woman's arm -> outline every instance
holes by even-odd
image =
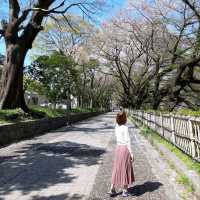
[[[131,145],[131,141],[129,131],[127,126],[126,132],[126,136],[127,146],[132,158],[133,161],[133,155]]]

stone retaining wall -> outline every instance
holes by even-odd
[[[56,118],[46,118],[38,120],[29,121],[25,122],[21,122],[13,124],[8,124],[0,126],[0,146],[6,145],[11,143],[15,141],[18,141],[23,139],[30,138],[34,136],[42,134],[51,130],[59,128],[66,125],[67,119],[67,117],[58,117]],[[96,113],[86,113],[76,114],[70,115],[70,122],[72,123],[86,119],[90,117],[96,116],[100,114],[102,114],[98,112],[94,112]]]

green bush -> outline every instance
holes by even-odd
[[[37,113],[43,113],[46,115],[43,117],[51,117],[49,118],[54,117],[65,116],[67,112],[66,109],[56,109],[45,107],[35,106],[31,106],[31,109]]]
[[[55,117],[59,117],[66,116],[67,112],[67,110],[65,109],[54,109],[46,107],[35,106],[31,106],[30,109],[31,110],[31,114],[26,113],[24,112],[20,109],[12,109],[0,110],[0,124],[11,123],[19,122],[20,121],[24,121],[42,118],[47,117],[51,118]],[[73,113],[80,113],[95,112],[100,111],[99,109],[83,108],[77,108],[70,111]]]
[[[200,110],[196,110],[196,111],[189,109],[179,109],[174,111],[171,113],[179,115],[188,116],[200,117]],[[157,110],[147,109],[149,110],[145,110],[145,112],[151,112],[155,113],[159,115],[160,113],[165,114],[170,114],[170,112],[165,110]]]
[[[97,112],[101,110],[97,108],[75,108],[71,110],[73,111],[71,112],[76,113],[82,113],[93,112]]]
[[[176,114],[188,116],[191,116],[200,117],[200,110],[194,111],[195,110],[185,109],[181,109],[179,110],[178,110],[174,113]]]
[[[25,113],[20,109],[8,109],[4,110],[0,110],[0,124],[5,123],[9,123],[13,122],[20,121],[26,118],[26,119],[30,119],[31,117],[26,113]]]

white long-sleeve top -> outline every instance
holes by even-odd
[[[130,153],[132,153],[131,144],[130,136],[129,134],[128,127],[125,125],[120,125],[120,127],[117,123],[115,127],[115,132],[117,143],[117,145],[127,145],[127,147]]]

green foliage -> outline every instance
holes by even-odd
[[[172,112],[174,114],[186,116],[189,116],[200,117],[200,110],[194,110],[188,109],[184,108],[186,109],[179,109]],[[144,111],[149,112],[150,112],[154,113],[158,115],[160,115],[160,113],[164,114],[168,114],[172,113],[166,110],[159,110],[147,109]]]
[[[77,70],[75,68],[75,63],[72,57],[63,55],[56,52],[49,56],[42,56],[38,58],[32,64],[32,65],[27,68],[27,72],[32,81],[29,80],[28,88],[38,91],[38,93],[45,95],[51,102],[55,103],[67,98],[69,91],[72,91],[73,87],[77,80],[78,74]]]
[[[54,117],[65,116],[66,114],[66,110],[57,109],[45,108],[37,106],[31,106],[30,109],[36,114],[40,114],[40,116],[38,115],[32,115],[24,112],[20,109],[12,109],[0,110],[0,124],[9,123],[13,123],[23,121],[32,120],[44,117]]]
[[[27,120],[30,119],[26,113],[25,113],[20,109],[8,109],[6,110],[0,110],[0,124],[7,123],[11,123],[13,122],[20,121],[26,118]]]
[[[71,110],[73,111],[71,112],[76,113],[84,113],[93,112],[97,112],[102,111],[98,108],[75,108]]]
[[[70,56],[66,56],[61,54],[55,51],[52,55],[48,56],[41,56],[36,59],[32,64],[32,65],[27,67],[26,71],[25,84],[25,88],[30,91],[34,91],[41,95],[45,95],[52,103],[56,103],[63,100],[68,100],[70,94],[78,98],[78,103],[79,107],[91,107],[92,109],[96,108],[109,107],[110,103],[111,96],[112,90],[110,83],[108,83],[106,78],[97,74],[97,69],[99,65],[98,60],[94,59],[89,59],[89,61],[79,65],[75,63],[74,59]]]
[[[43,117],[47,117],[49,118],[66,116],[67,112],[65,109],[54,109],[46,107],[35,106],[31,106],[30,108],[34,113],[38,113],[38,114],[42,113],[44,115],[40,117],[39,117],[35,115],[31,115],[24,112],[20,109],[14,109],[0,110],[0,124],[11,123],[16,123],[16,122],[32,120],[37,119]],[[77,108],[70,111],[73,113],[83,113],[96,112],[100,111],[100,109],[84,108]]]
[[[45,113],[45,116],[50,118],[57,117],[66,116],[66,113],[67,111],[63,109],[54,109],[46,107],[35,106],[31,106],[31,108],[32,110],[37,112],[41,112]]]
[[[196,111],[188,109],[180,109],[178,110],[174,113],[181,115],[189,116],[200,117],[200,110],[196,110]]]
[[[177,181],[178,183],[183,185],[187,188],[187,192],[190,192],[191,193],[195,191],[193,184],[191,182],[187,176],[181,173],[180,172],[177,178]]]
[[[30,78],[29,76],[25,75],[24,78],[24,83],[23,81],[24,86],[24,90],[27,91],[33,91],[37,93],[38,94],[43,95],[45,93],[45,89],[41,83],[37,81]]]
[[[93,59],[91,58],[88,62],[87,64],[88,70],[93,70],[99,66],[99,61],[95,59]]]

